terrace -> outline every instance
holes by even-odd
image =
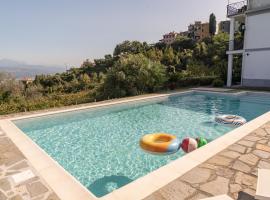
[[[143,181],[139,181],[129,185],[122,190],[117,191],[111,195],[101,198],[105,200],[128,199],[162,200],[171,199],[195,200],[211,196],[215,196],[221,194],[227,194],[236,199],[250,200],[255,193],[257,178],[257,168],[270,168],[270,128],[269,113],[266,114],[235,130],[201,149],[189,154],[185,160],[176,161],[169,166],[165,166],[159,171],[154,172],[156,176],[151,178],[156,182],[149,183],[151,175],[146,178],[147,184],[142,187]],[[44,153],[32,148],[37,148],[30,141],[26,141],[26,145],[21,145],[25,136],[18,136],[7,121],[1,121],[0,127],[0,200],[18,200],[27,199],[34,200],[38,199],[45,200],[57,200],[79,199],[84,200],[97,199],[87,195],[84,190],[79,187],[77,183],[65,174],[61,174],[61,169],[53,164],[51,160],[46,160]],[[22,180],[13,180],[16,175],[31,170],[30,175],[24,176]],[[123,100],[115,100],[108,102],[112,104],[124,101],[130,101],[138,99],[138,97],[134,97]],[[211,92],[221,92],[236,93],[239,91],[231,89],[219,91],[215,89]],[[152,94],[140,98],[147,99],[158,95]],[[38,116],[44,114],[44,112],[34,114]],[[83,106],[86,107],[93,106],[93,104]],[[95,105],[102,105],[102,103],[96,103]],[[53,112],[61,112],[61,108],[59,110]],[[63,182],[63,180],[68,181],[68,183]],[[195,90],[202,90],[198,88]]]

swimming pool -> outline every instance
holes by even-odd
[[[181,139],[187,136],[195,137],[202,135],[211,141],[233,129],[213,123],[213,119],[216,114],[228,113],[240,115],[250,120],[270,110],[270,95],[250,94],[237,97],[224,95],[212,94],[196,92],[196,93],[157,99],[145,102],[141,102],[100,108],[93,110],[84,110],[73,112],[15,121],[15,124],[61,165],[76,178],[94,194],[98,197],[105,195],[113,190],[141,177],[150,172],[182,156],[184,152],[180,151],[174,155],[164,156],[156,156],[145,153],[139,148],[138,142],[141,136],[148,133],[159,132],[165,132],[175,134]]]

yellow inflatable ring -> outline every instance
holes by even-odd
[[[170,154],[174,153],[178,151],[180,147],[180,140],[175,136],[170,134],[162,133],[157,133],[153,134],[148,134],[142,137],[140,141],[140,147],[144,150],[150,153],[157,154]]]

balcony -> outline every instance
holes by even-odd
[[[227,17],[231,17],[243,14],[247,11],[247,0],[243,0],[245,1],[242,1],[234,3],[227,5]]]

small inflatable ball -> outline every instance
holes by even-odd
[[[198,145],[196,140],[192,138],[186,138],[182,141],[181,145],[181,149],[182,148],[184,152],[189,153],[197,149]]]
[[[199,148],[207,144],[208,143],[206,139],[201,137],[197,138],[196,139],[198,145],[198,149]]]

